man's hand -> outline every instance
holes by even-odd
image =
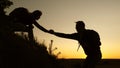
[[[52,34],[54,34],[54,30],[50,29],[48,32]]]

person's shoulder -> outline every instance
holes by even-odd
[[[86,33],[89,34],[97,34],[98,36],[98,32],[94,30],[90,29],[86,29]]]
[[[90,29],[86,29],[86,32],[97,33],[99,33],[97,31]]]

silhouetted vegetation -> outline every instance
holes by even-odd
[[[54,57],[49,54],[47,50],[47,47],[42,43],[38,43],[37,40],[32,41],[32,45],[31,42],[29,39],[28,35],[24,35],[24,33],[21,35],[15,33],[13,27],[17,27],[13,24],[13,22],[9,16],[5,14],[5,11],[3,10],[13,4],[11,1],[7,0],[0,0],[0,68],[58,68],[60,67],[59,64],[58,60]],[[31,45],[33,46],[30,46]]]
[[[6,15],[5,15],[1,17],[0,20],[0,21],[2,24],[0,28],[0,68],[29,68],[27,67],[32,68],[56,68],[57,64],[58,64],[56,58],[55,58],[48,54],[47,49],[44,44],[42,44],[35,41],[37,40],[34,40],[34,44],[32,44],[34,46],[29,46],[31,45],[31,41],[30,43],[28,36],[27,35],[23,35],[21,36],[17,34],[15,34],[12,30],[10,21],[8,16]],[[54,65],[55,63],[56,65],[56,66]]]
[[[9,0],[0,0],[0,16],[1,14],[5,14],[5,13],[4,9],[8,8],[12,5],[14,5],[12,4],[14,3]]]
[[[30,43],[28,36],[24,35],[20,36],[21,35],[16,34],[12,31],[10,21],[8,16],[4,15],[5,16],[1,18],[0,21],[2,23],[2,27],[0,27],[0,68],[56,68],[60,67],[57,65],[59,65],[57,59],[50,55],[49,54],[47,51],[47,49],[44,44],[36,42],[36,40],[34,40],[32,44],[34,46],[29,46],[31,45],[31,41]]]
[[[25,35],[23,39],[23,37],[16,34],[12,34],[14,35],[9,35],[9,37],[7,36],[3,36],[3,38],[0,38],[0,51],[1,49],[0,53],[1,51],[0,61],[1,59],[0,63],[1,68],[55,68],[57,67],[54,65],[52,65],[56,63],[57,65],[57,60],[55,58],[48,54],[47,49],[43,43],[39,43],[35,41],[34,46],[30,46],[30,43],[27,37]]]
[[[48,50],[49,54],[57,59],[59,55],[60,54],[62,53],[60,52],[59,52],[56,54],[54,54],[54,51],[58,49],[57,47],[53,48],[53,40],[51,40],[51,44],[50,42]]]

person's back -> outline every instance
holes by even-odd
[[[82,38],[78,38],[79,43],[80,43],[84,50],[87,56],[88,55],[97,53],[100,49],[100,46],[101,44],[99,36],[97,32],[93,30],[85,30],[83,33],[83,34]]]
[[[17,23],[21,23],[25,25],[33,24],[31,22],[30,12],[29,14],[29,12],[26,8],[22,7],[21,7],[14,9],[9,15],[13,20],[14,18],[14,22]]]

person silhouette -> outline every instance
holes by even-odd
[[[55,30],[49,30],[49,33],[55,35],[59,37],[71,39],[77,40],[82,47],[84,51],[87,56],[82,66],[82,68],[95,68],[96,64],[101,60],[102,56],[101,49],[100,51],[100,46],[101,44],[99,35],[96,31],[88,29],[85,28],[85,25],[83,21],[77,21],[76,24],[76,28],[77,32],[76,33],[68,34],[56,32],[53,31]]]
[[[42,13],[40,10],[36,10],[31,13],[25,8],[24,7],[21,7],[14,9],[9,15],[11,19],[12,19],[14,23],[19,23],[26,27],[27,28],[23,28],[26,29],[27,33],[28,31],[28,36],[30,40],[30,42],[34,41],[33,38],[34,38],[33,33],[33,29],[32,31],[33,27],[33,24],[38,28],[43,31],[46,32],[48,31],[44,28],[39,24],[38,24],[36,20],[37,20],[41,17]],[[17,29],[18,28],[15,28],[15,32]],[[15,26],[19,26],[21,25],[17,25]],[[22,27],[19,28],[21,29]],[[19,29],[18,30],[19,32]],[[21,30],[20,30],[20,31],[21,31]]]

